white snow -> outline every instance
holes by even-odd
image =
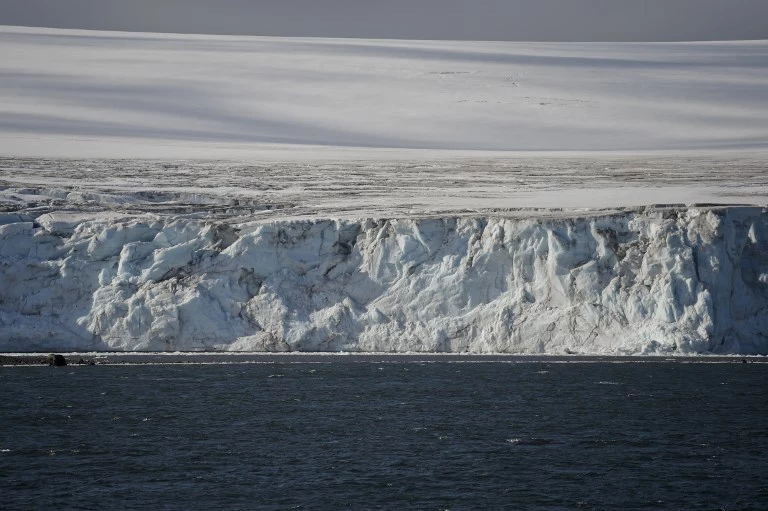
[[[408,351],[619,354],[674,353],[724,353],[765,354],[768,350],[768,211],[755,207],[724,208],[653,208],[566,218],[456,218],[342,221],[324,220],[244,224],[145,215],[123,220],[83,220],[70,235],[54,234],[32,221],[0,226],[0,351],[61,350]]]
[[[572,44],[351,40],[165,35],[0,27],[0,350],[138,350],[309,351],[639,354],[768,353],[768,42],[621,44]]]
[[[391,158],[476,156],[477,151],[498,157],[510,151],[678,151],[768,149],[768,41],[685,43],[539,43],[420,41],[209,36],[82,31],[0,26],[0,156],[287,159]]]

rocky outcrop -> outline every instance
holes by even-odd
[[[67,362],[65,357],[60,354],[48,354],[47,361],[49,366],[53,366],[60,367],[67,366]]]

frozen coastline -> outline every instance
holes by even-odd
[[[342,220],[317,219],[258,221],[121,213],[96,215],[5,213],[0,228],[0,351],[147,350],[451,352],[554,354],[765,354],[768,350],[768,213],[759,206],[727,207],[658,207],[511,218],[500,216]]]
[[[688,43],[532,43],[352,40],[119,33],[0,26],[0,351],[326,351],[563,354],[768,354],[768,110],[768,41]]]

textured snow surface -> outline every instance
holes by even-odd
[[[610,209],[650,205],[743,204],[768,205],[768,155],[624,156],[594,154],[588,157],[523,157],[492,160],[291,162],[265,163],[222,161],[75,160],[0,158],[0,210],[54,215],[45,222],[58,222],[63,230],[86,214],[93,218],[103,215],[149,213],[180,217],[215,218],[236,222],[321,218],[427,218],[467,216],[541,217],[573,215],[573,211],[588,208]]]
[[[69,350],[186,350],[421,351],[626,354],[649,353],[768,353],[768,211],[757,207],[722,208],[650,208],[568,218],[469,218],[318,220],[232,223],[224,221],[165,217],[149,213],[108,217],[0,214],[0,351]]]
[[[0,27],[0,156],[28,156],[155,158],[362,158],[404,158],[403,151],[441,153],[527,151],[685,151],[768,149],[768,41],[685,43],[536,43],[417,41],[170,35]]]

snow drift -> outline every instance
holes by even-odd
[[[318,220],[231,224],[221,221],[165,218],[149,214],[106,219],[8,214],[0,217],[0,349],[8,351],[57,350],[142,350],[399,351],[549,353],[768,353],[768,211],[757,207],[645,209],[602,216],[515,219],[489,218]]]

